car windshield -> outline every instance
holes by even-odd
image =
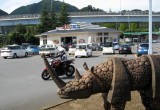
[[[112,42],[108,42],[104,44],[104,47],[112,47]]]
[[[17,46],[7,46],[3,47],[4,50],[8,50],[8,49],[12,50],[17,48]]]
[[[86,45],[77,45],[77,49],[86,49]]]
[[[32,46],[28,46],[27,48],[38,48],[36,46],[30,45]]]
[[[69,48],[76,48],[76,45],[70,45]]]
[[[121,45],[122,48],[131,47],[128,45]]]
[[[149,47],[149,44],[140,44],[141,47]]]

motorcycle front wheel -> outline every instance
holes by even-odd
[[[47,70],[44,70],[41,75],[42,79],[44,80],[48,80],[50,77],[50,75]]]
[[[75,70],[74,66],[73,65],[69,65],[67,69],[66,76],[69,77],[70,77],[74,74]]]

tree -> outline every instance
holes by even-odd
[[[24,25],[20,24],[18,24],[17,26],[16,24],[15,31],[11,32],[9,35],[9,43],[14,44],[19,44],[19,45],[24,42],[25,42],[24,34],[26,33],[26,27]]]
[[[57,15],[55,12],[54,8],[54,4],[52,2],[52,7],[50,16],[51,18],[51,25],[52,23],[51,29],[56,29],[57,26],[58,24],[57,18],[58,20]]]
[[[6,36],[4,35],[0,35],[0,47],[3,47],[1,46],[6,45],[8,40]]]
[[[93,6],[89,5],[88,6],[83,8],[79,11],[84,12],[99,11],[104,11],[98,8],[92,7]]]
[[[16,25],[15,29],[16,33],[23,34],[27,33],[26,32],[26,27],[24,25],[20,24]]]
[[[120,23],[119,30],[123,31],[127,31],[125,30],[129,28],[128,27],[127,23]]]
[[[46,4],[44,4],[44,8],[41,14],[40,20],[40,24],[38,26],[38,33],[42,33],[50,30],[52,26],[51,19],[50,21],[50,16],[46,6]]]
[[[8,34],[9,44],[19,44],[19,45],[23,43],[24,41],[25,43],[25,40],[24,35],[16,32],[12,32]]]
[[[35,44],[38,45],[39,43],[39,38],[35,37],[34,36],[34,35],[29,34],[31,33],[26,33],[24,36],[27,43]]]
[[[116,23],[104,23],[100,26],[102,26],[115,29],[117,28],[116,25]]]
[[[68,12],[67,14],[66,6],[63,1],[62,5],[59,17],[59,20],[60,24],[59,25],[63,26],[65,24],[70,24],[70,18]]]
[[[130,23],[130,29],[134,31],[138,29],[138,23]]]

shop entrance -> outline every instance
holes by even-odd
[[[73,36],[69,37],[61,37],[61,41],[62,45],[66,48],[67,51],[69,47],[69,46],[75,44],[77,44],[77,37],[71,37]]]

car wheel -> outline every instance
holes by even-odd
[[[17,58],[17,54],[15,52],[13,55],[13,58]]]
[[[91,58],[92,56],[92,51],[90,56]]]
[[[88,54],[88,52],[86,57],[88,58],[89,57]]]
[[[7,59],[7,57],[2,57],[5,59]]]
[[[25,54],[25,57],[29,56],[28,55],[27,51]]]

